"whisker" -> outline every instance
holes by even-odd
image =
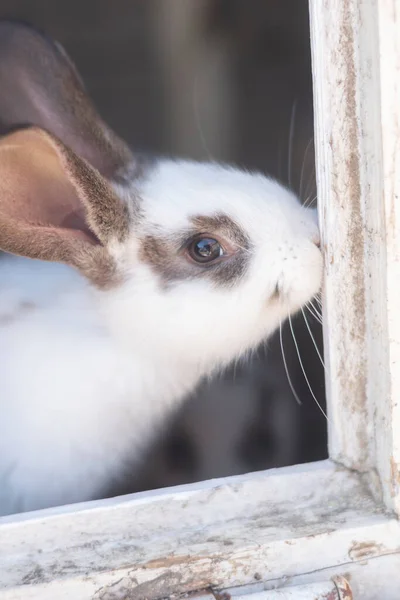
[[[321,298],[317,295],[314,297],[320,308],[322,308],[322,302]]]
[[[322,318],[320,318],[317,314],[313,312],[308,304],[306,304],[305,307],[313,317],[314,318],[322,325]]]
[[[298,405],[302,405],[302,403],[296,392],[290,377],[288,368],[284,352],[283,346],[282,327],[282,323],[280,319],[279,329],[280,337],[280,343],[283,361],[284,366],[288,382],[293,395]]]
[[[215,159],[209,149],[203,130],[201,122],[200,112],[198,100],[198,81],[200,75],[196,74],[193,84],[193,110],[195,119],[196,127],[198,131],[201,143],[210,160],[212,161]]]
[[[317,315],[322,319],[322,305],[315,306],[313,303],[312,299],[309,303],[314,310]]]
[[[305,196],[306,198],[310,196],[311,194],[312,187],[314,182],[315,174],[315,163],[314,165],[310,175],[305,191]]]
[[[295,100],[292,107],[290,126],[289,132],[288,153],[288,182],[290,189],[292,186],[292,170],[293,148],[293,143],[295,124],[296,107],[297,101]]]
[[[319,350],[313,334],[309,324],[306,318],[306,316],[303,309],[301,309],[302,314],[307,328],[311,338],[316,351],[324,370],[326,370],[325,364],[323,359]]]
[[[311,306],[309,306],[309,311],[314,317],[322,327],[323,323],[323,319],[321,314],[317,311],[316,311],[315,307]]]
[[[317,199],[317,195],[315,195],[312,197],[310,196],[307,198],[306,199],[303,205],[303,206],[307,208],[311,206]]]
[[[306,317],[307,322],[313,324],[316,319],[315,315],[310,313],[311,314],[305,313],[304,312],[305,319]]]
[[[329,423],[329,420],[327,415],[318,401],[312,389],[307,376],[301,359],[300,352],[298,346],[297,341],[295,337],[290,315],[288,316],[289,320],[289,323],[294,343],[299,361],[301,369],[310,392],[319,409]]]
[[[281,136],[278,141],[277,159],[278,163],[278,170],[277,168],[278,176],[278,180],[281,181],[282,179],[282,141]]]
[[[235,244],[235,245],[237,248],[245,253],[249,254],[249,255],[253,254],[252,250],[248,248],[246,248],[238,244]]]
[[[322,315],[322,304],[318,303],[316,304],[318,305],[313,305],[315,309],[320,316],[322,318],[323,318]]]
[[[317,295],[315,295],[311,300],[310,302],[314,307],[313,302],[315,299],[319,304],[318,303],[318,308],[322,308],[322,303],[320,297],[319,299]],[[316,305],[315,308],[317,308]]]
[[[315,293],[314,298],[318,303],[321,308],[322,306],[322,291],[320,291],[316,294]]]
[[[314,139],[311,137],[306,147],[303,158],[299,185],[299,196],[302,201],[303,184],[304,174],[305,163],[311,143]]]

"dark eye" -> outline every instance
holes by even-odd
[[[191,258],[197,262],[202,263],[208,263],[213,261],[217,259],[223,255],[223,250],[219,242],[212,238],[205,237],[199,239],[193,240],[188,247],[188,251]]]

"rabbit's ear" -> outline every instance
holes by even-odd
[[[86,93],[82,82],[74,66],[61,46],[28,26],[10,21],[0,21],[0,123],[4,132],[18,126],[34,125],[47,130],[61,140],[79,156],[85,159],[107,178],[111,178],[133,160],[131,152],[122,140],[103,122]]]
[[[97,170],[48,133],[37,128],[29,128],[16,131],[0,139],[0,249],[31,258],[67,263],[79,268],[85,275],[97,283],[106,282],[115,267],[108,249],[111,242],[124,240],[129,233],[129,217],[127,207]]]

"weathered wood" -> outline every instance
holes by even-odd
[[[286,587],[283,589],[278,589],[256,593],[249,595],[237,596],[234,600],[352,600],[353,597],[350,585],[343,577],[338,577],[328,582],[317,583]]]
[[[265,582],[242,588],[229,588],[223,591],[234,600],[238,600],[237,596],[247,595],[248,600],[255,598],[254,594],[264,590],[286,589],[291,586],[311,585],[319,582],[323,583],[336,576],[344,576],[350,583],[354,600],[398,600],[399,592],[400,554],[387,554],[369,560],[349,563],[343,565],[333,566],[327,569],[312,571],[302,575],[291,577],[286,577],[276,580],[272,579]]]
[[[400,523],[384,514],[377,506],[358,475],[324,460],[324,462],[213,481],[156,492],[61,509],[56,509],[0,520],[0,599],[58,600],[64,598],[106,600],[153,599],[212,586],[221,588],[300,575],[364,561],[388,554],[400,553]]]
[[[315,125],[319,200],[323,245],[326,259],[325,296],[324,308],[326,360],[328,367],[329,440],[330,456],[348,467],[369,473],[369,479],[378,496],[383,496],[388,507],[400,513],[400,360],[400,232],[399,211],[400,183],[400,129],[399,122],[400,88],[400,0],[336,0],[332,1],[310,0],[315,104]]]
[[[378,447],[378,469],[384,482],[389,479],[389,485],[384,485],[384,492],[388,506],[394,506],[400,517],[400,4],[399,0],[385,0],[382,4],[379,17],[380,50],[381,121],[382,127],[383,165],[385,212],[386,277],[386,292],[388,331],[388,354],[390,395],[386,403],[376,403],[379,418],[380,436],[377,441]],[[381,441],[384,436],[388,437],[387,443]]]

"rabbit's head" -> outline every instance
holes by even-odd
[[[0,122],[9,132],[0,139],[0,249],[36,259],[66,263],[78,269],[93,287],[105,320],[117,336],[144,356],[161,354],[175,360],[209,367],[226,363],[266,338],[286,317],[311,299],[320,288],[322,265],[315,211],[302,207],[291,192],[265,176],[217,164],[203,164],[179,160],[148,160],[135,155],[103,122],[94,109],[72,64],[60,46],[28,27],[3,21],[0,25]]]

